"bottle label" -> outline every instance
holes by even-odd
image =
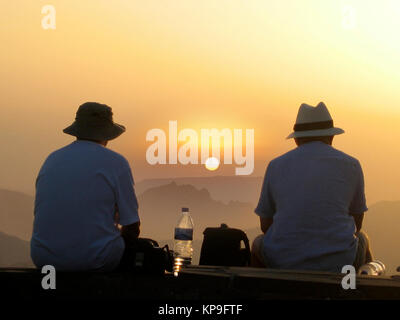
[[[177,240],[192,240],[193,238],[193,229],[185,228],[175,228],[175,237],[173,237]]]

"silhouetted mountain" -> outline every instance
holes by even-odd
[[[231,176],[216,176],[214,177],[196,177],[180,178],[158,179],[148,179],[137,182],[135,188],[138,195],[143,194],[146,190],[163,185],[169,184],[174,181],[178,185],[186,185],[190,184],[198,189],[202,189],[204,188],[208,190],[212,199],[222,201],[226,203],[233,200],[243,202],[249,202],[255,207],[258,201],[262,185],[263,177]]]
[[[0,231],[16,236],[24,240],[30,240],[32,232],[34,213],[33,215],[34,198],[19,192],[2,189],[0,189]]]
[[[30,258],[30,243],[13,236],[8,235],[0,231],[0,267],[33,267],[33,264]]]
[[[252,204],[235,201],[232,201],[227,204],[212,199],[209,192],[205,189],[199,190],[190,185],[179,185],[174,182],[150,189],[138,197],[139,205],[139,210],[142,224],[141,229],[144,234],[157,240],[164,240],[173,238],[174,229],[181,214],[181,207],[189,207],[191,215],[194,221],[194,239],[202,239],[202,233],[206,227],[213,226],[218,226],[222,223],[227,223],[229,226],[243,229],[252,227],[257,225],[258,218],[253,214],[254,208]]]

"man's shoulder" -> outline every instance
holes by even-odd
[[[128,160],[121,154],[108,148],[101,146],[102,147],[98,149],[101,154],[100,156],[114,167],[118,168],[120,170],[130,169],[130,166]]]
[[[116,160],[117,161],[125,163],[128,163],[127,159],[121,154],[108,148],[104,147],[102,147],[102,153],[103,151],[105,155],[111,158]]]
[[[344,161],[349,162],[355,165],[360,165],[359,160],[352,156],[331,146],[327,145],[326,144],[326,148],[324,148],[320,151],[329,156],[344,160]],[[277,157],[270,161],[271,166],[284,162],[291,159],[296,159],[304,156],[303,153],[303,149],[297,147]]]
[[[59,157],[62,156],[67,153],[71,146],[71,144],[67,144],[69,145],[64,146],[53,151],[47,156],[46,162],[50,161]]]
[[[331,153],[336,156],[343,159],[344,160],[352,163],[356,165],[359,165],[359,160],[352,156],[344,152],[333,147],[331,147],[330,150]]]
[[[296,157],[299,150],[297,149],[299,148],[295,148],[291,150],[279,156],[278,156],[270,161],[270,164],[274,165],[280,162],[282,162],[293,157]]]
[[[80,147],[76,144],[72,143],[54,151],[48,156],[46,161],[52,161],[53,159],[66,158],[72,154],[77,153],[81,156],[85,150],[90,153],[97,153],[96,157],[97,156],[101,158],[105,161],[109,162],[117,166],[124,167],[129,167],[129,163],[125,157],[119,153],[108,148],[104,147],[100,145],[93,144],[87,145],[91,148],[79,148],[79,150],[76,150],[76,147]]]

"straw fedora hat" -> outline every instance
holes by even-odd
[[[84,139],[99,141],[111,140],[116,138],[122,134],[127,129],[123,126],[113,122],[113,117],[112,109],[107,105],[94,102],[86,102],[79,107],[76,113],[75,121],[68,127],[63,130],[64,133]]]
[[[294,138],[307,137],[328,136],[339,135],[345,132],[340,128],[334,127],[332,118],[326,106],[322,101],[316,107],[303,103],[300,107],[298,113],[295,124],[293,130],[294,130],[286,139]]]

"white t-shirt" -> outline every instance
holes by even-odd
[[[266,172],[259,202],[255,211],[260,217],[273,218],[273,223],[264,237],[263,252],[265,260],[269,267],[284,269],[322,270],[340,272],[344,265],[353,265],[357,249],[356,229],[354,219],[348,213],[361,214],[367,211],[364,189],[363,173],[359,161],[352,157],[322,142],[311,142],[300,146],[270,162]]]
[[[139,221],[137,200],[134,189],[134,183],[130,167],[126,159],[121,155],[94,142],[78,140],[49,155],[42,167],[36,181],[35,213],[33,231],[31,242],[31,257],[36,266],[40,267],[47,264],[52,265],[58,270],[111,270],[117,267],[122,256],[125,245],[119,231],[114,225],[116,208],[118,208],[120,225],[128,225]]]

